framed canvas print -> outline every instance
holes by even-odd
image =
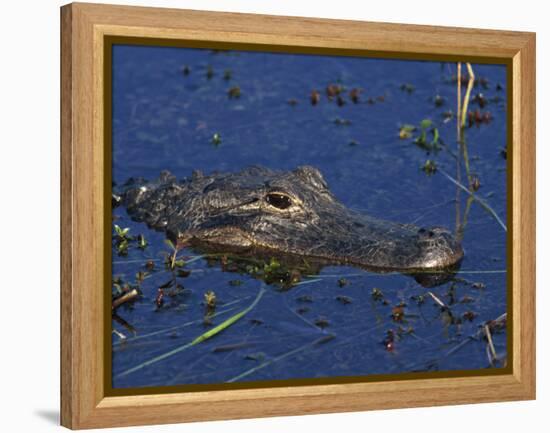
[[[62,423],[70,429],[527,399],[535,398],[535,35],[526,33],[71,3],[62,8],[62,144],[62,276]]]

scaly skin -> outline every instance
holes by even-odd
[[[438,270],[456,266],[464,256],[461,244],[444,228],[428,229],[381,220],[348,209],[333,196],[321,174],[316,168],[305,166],[286,172],[253,166],[236,173],[204,175],[196,171],[190,179],[178,182],[174,176],[165,171],[156,182],[131,185],[120,198],[133,219],[147,223],[152,228],[165,231],[172,240],[245,249],[265,249],[280,253],[320,259],[326,262],[355,265],[373,270],[406,272]]]

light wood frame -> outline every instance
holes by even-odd
[[[535,35],[531,33],[375,23],[347,21],[88,4],[76,4],[61,7],[61,196],[61,424],[72,429],[85,428],[334,412],[531,399],[535,399]],[[512,118],[512,174],[511,226],[513,235],[512,280],[512,366],[510,374],[306,386],[207,391],[201,392],[108,397],[104,391],[104,293],[103,289],[105,230],[110,231],[105,222],[104,193],[108,190],[104,180],[104,95],[103,91],[104,41],[106,36],[129,36],[302,47],[352,49],[407,55],[478,56],[509,61],[512,68],[511,92]]]

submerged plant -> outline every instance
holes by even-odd
[[[216,146],[220,145],[222,140],[221,138],[221,134],[219,133],[214,133],[211,139],[212,144],[213,144]]]

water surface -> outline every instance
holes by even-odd
[[[319,168],[336,197],[347,206],[381,218],[424,226],[444,226],[455,230],[457,188],[442,172],[456,178],[456,119],[446,121],[445,112],[456,110],[456,65],[447,63],[247,52],[216,52],[209,50],[131,46],[113,47],[113,180],[118,187],[131,177],[156,178],[162,170],[169,170],[179,178],[189,177],[193,170],[232,172],[254,164],[287,171],[306,164]],[[463,344],[484,323],[506,312],[506,233],[493,215],[473,201],[465,225],[463,245],[466,254],[456,279],[434,288],[421,287],[413,278],[398,274],[377,274],[346,266],[329,266],[286,291],[268,283],[265,294],[249,314],[211,339],[128,374],[124,372],[181,346],[250,305],[261,290],[262,281],[249,275],[223,271],[221,265],[196,256],[198,252],[186,248],[177,255],[188,262],[183,268],[192,272],[178,279],[179,289],[170,290],[161,309],[155,305],[158,289],[172,278],[163,261],[171,249],[164,243],[164,235],[130,220],[123,208],[113,210],[114,222],[134,235],[143,234],[149,245],[143,250],[131,245],[125,257],[113,250],[113,276],[117,282],[138,287],[142,296],[136,302],[120,307],[113,323],[113,384],[114,388],[384,374],[423,371],[469,370],[491,368],[485,340],[479,339]],[[498,65],[472,65],[477,77],[481,77],[471,95],[482,93],[487,105],[482,108],[473,101],[469,108],[490,113],[492,120],[466,129],[470,171],[479,178],[481,186],[477,193],[506,225],[506,162],[501,152],[506,146],[506,68]],[[401,124],[419,125],[423,119],[431,119],[439,131],[441,150],[434,154],[413,143],[418,131],[406,140],[399,137]],[[216,315],[205,324],[204,293],[214,290],[217,300]],[[325,89],[331,82],[345,87],[343,106],[328,100]],[[506,354],[506,333],[493,334],[497,356]],[[359,103],[354,104],[347,95],[351,88],[362,88]],[[421,169],[430,158],[439,168],[432,176]],[[310,92],[316,88],[322,96],[318,104],[310,104]],[[462,219],[468,194],[462,193],[459,198]],[[229,98],[228,91],[238,85],[241,97]],[[450,307],[443,312],[428,291]],[[156,264],[153,272],[145,267],[148,260]],[[136,282],[137,273],[145,272],[143,282]],[[373,289],[378,289],[383,296],[373,296]],[[461,179],[465,183],[466,174],[462,166]],[[213,144],[214,133],[222,140]]]

